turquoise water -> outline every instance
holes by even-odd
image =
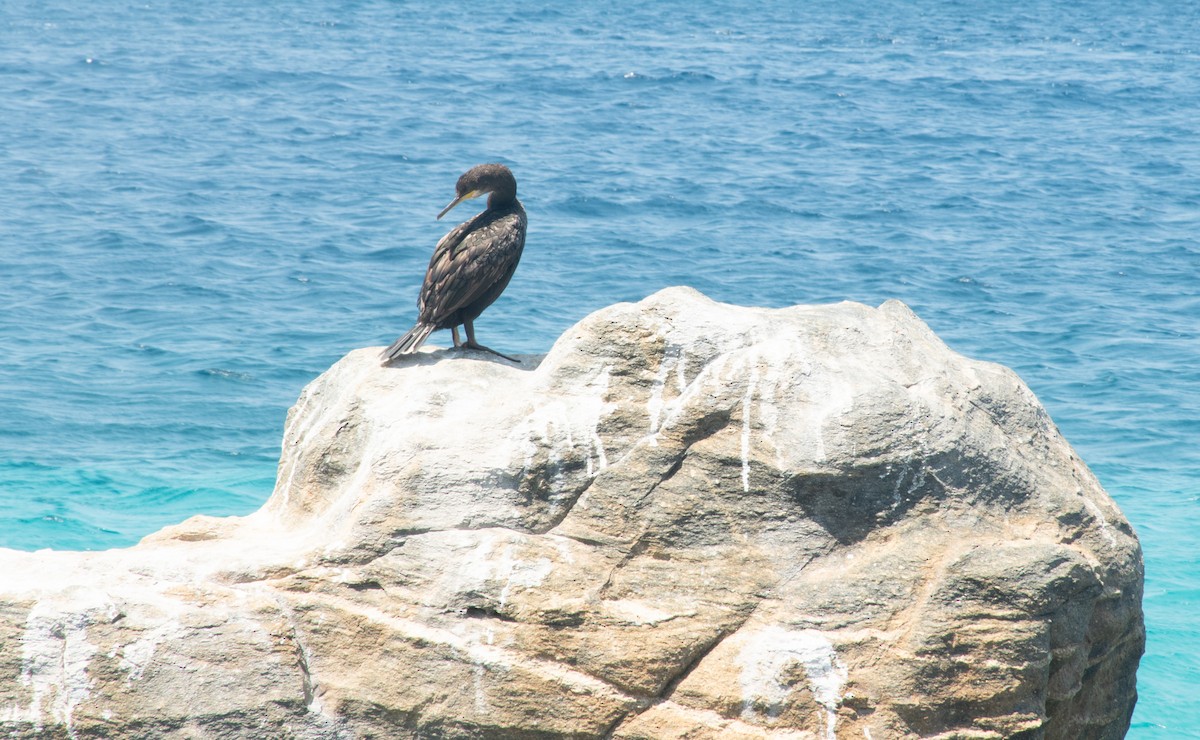
[[[796,2],[491,5],[381,2],[141,3],[94,0],[0,5],[0,528],[0,545],[25,549],[118,547],[194,513],[241,514],[254,510],[270,493],[285,411],[305,384],[351,348],[388,343],[411,324],[423,265],[445,225],[433,219],[467,165],[497,159],[513,166],[531,222],[526,255],[509,291],[476,323],[482,341],[506,352],[542,352],[568,326],[592,310],[675,284],[689,284],[720,300],[755,305],[903,299],[959,352],[1012,366],[1028,382],[1137,528],[1145,549],[1148,644],[1131,738],[1200,737],[1200,444],[1200,8],[1183,2]]]

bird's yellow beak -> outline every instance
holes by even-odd
[[[483,193],[478,190],[473,190],[469,192],[457,197],[450,203],[437,215],[436,219],[440,220],[443,216],[460,203],[465,200],[477,197]]]

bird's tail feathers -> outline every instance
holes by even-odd
[[[431,324],[418,323],[381,353],[381,364],[386,365],[402,355],[417,351],[435,327]]]

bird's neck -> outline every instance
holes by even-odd
[[[514,191],[506,190],[498,190],[493,192],[488,196],[487,207],[488,210],[495,210],[512,207],[517,201]]]

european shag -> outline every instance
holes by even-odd
[[[502,164],[482,164],[471,168],[457,180],[455,198],[437,215],[439,219],[464,200],[490,193],[485,210],[451,230],[437,244],[427,270],[418,302],[418,317],[416,325],[381,353],[382,364],[386,365],[401,355],[415,352],[433,331],[451,328],[455,346],[486,351],[512,361],[516,360],[479,344],[475,339],[473,321],[504,291],[515,271],[524,247],[527,219],[523,206],[516,198],[516,181],[510,170]],[[467,341],[461,344],[458,332],[458,325],[465,326]]]

